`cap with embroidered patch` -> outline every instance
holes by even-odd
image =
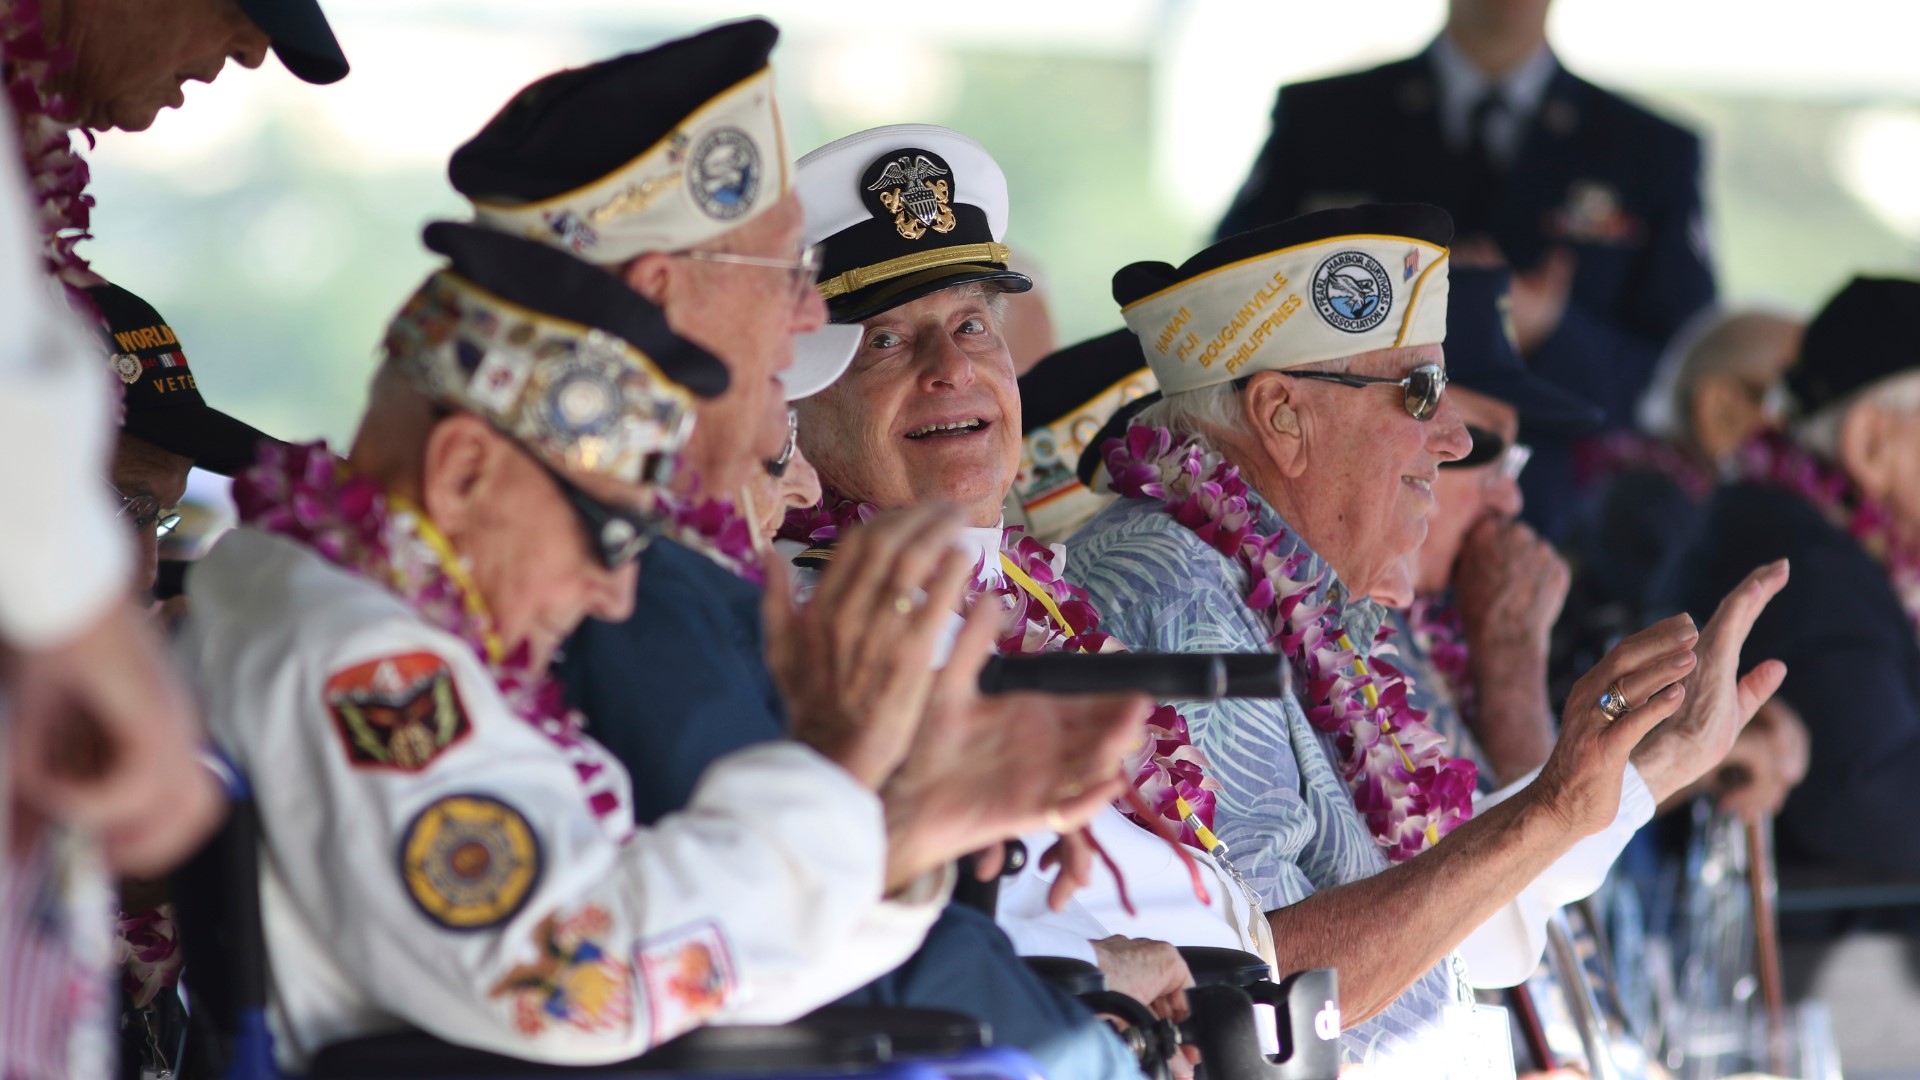
[[[1102,442],[1118,433],[1110,430],[1116,415],[1131,419],[1141,403],[1159,399],[1158,387],[1132,331],[1123,328],[1051,353],[1019,379],[1023,427],[1023,456],[1013,489],[1038,537],[1062,537],[1108,502],[1095,485]]]
[[[431,275],[390,324],[384,346],[390,361],[401,363],[422,393],[442,404],[478,414],[550,463],[630,482],[663,482],[692,429],[695,396],[712,397],[725,391],[729,373],[717,358],[670,331],[663,312],[615,276],[546,245],[471,225],[441,222],[426,227],[426,245],[449,258],[450,266]]]
[[[479,224],[550,244],[598,264],[616,264],[649,252],[681,251],[741,227],[771,208],[791,187],[791,160],[780,122],[769,58],[779,31],[766,20],[752,19],[718,26],[653,48],[548,76],[523,89],[471,139],[452,154],[448,172],[454,188],[471,201]]]
[[[810,152],[798,161],[796,184],[806,216],[806,241],[821,248],[819,287],[833,323],[858,323],[873,315],[948,288],[977,282],[1015,293],[1032,288],[1031,279],[1007,267],[1010,253],[1004,242],[1008,219],[1008,195],[1005,175],[981,144],[949,128],[914,124],[876,128],[851,135]]]
[[[259,443],[272,437],[206,404],[185,352],[173,329],[151,305],[123,288],[109,283],[87,289],[104,321],[111,368],[124,385],[125,415],[121,431],[191,460],[197,467],[232,477],[254,464]]]
[[[1113,294],[1165,393],[1177,393],[1230,381],[1263,370],[1278,370],[1390,348],[1440,343],[1445,341],[1451,220],[1443,210],[1422,204],[1385,204],[1311,213],[1224,239],[1176,267],[1163,262],[1139,262],[1123,268],[1113,277]]]

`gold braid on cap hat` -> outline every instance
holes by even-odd
[[[551,463],[632,483],[662,483],[691,432],[694,417],[692,393],[664,375],[650,357],[622,337],[525,308],[494,295],[447,269],[430,276],[389,325],[384,348],[390,361],[401,365],[421,392],[438,403],[477,414]]]

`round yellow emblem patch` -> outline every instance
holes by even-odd
[[[452,930],[475,930],[497,925],[512,917],[526,901],[540,875],[541,861],[537,838],[523,815],[506,803],[485,795],[465,794],[441,798],[420,813],[406,831],[400,850],[401,871],[412,899],[428,918]]]

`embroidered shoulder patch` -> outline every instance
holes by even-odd
[[[657,936],[636,946],[635,966],[646,998],[651,1024],[649,1038],[655,1045],[694,1029],[724,1005],[736,987],[736,976],[722,930],[710,920],[691,924]]]
[[[534,962],[516,966],[489,990],[491,998],[512,997],[515,1028],[524,1035],[535,1036],[545,1031],[549,1024],[564,1024],[589,1033],[616,1030],[630,1023],[633,1013],[632,971],[620,957],[607,953],[604,943],[613,925],[606,908],[591,904],[572,916],[551,915],[536,928],[534,944],[539,954]]]
[[[522,814],[505,802],[479,793],[444,797],[419,812],[402,837],[399,855],[402,875],[413,901],[430,920],[451,930],[476,930],[499,925],[517,913],[529,897],[541,873],[541,857],[535,832]]]
[[[472,730],[445,659],[429,651],[385,657],[336,672],[328,678],[322,695],[351,765],[418,773]]]

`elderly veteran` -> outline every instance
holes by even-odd
[[[1911,347],[1920,333],[1920,281],[1857,277],[1840,290],[1809,323],[1797,362],[1786,373],[1796,418],[1784,436],[1768,436],[1742,451],[1737,481],[1719,489],[1708,503],[1704,523],[1671,586],[1672,598],[1692,607],[1725,581],[1742,559],[1791,557],[1794,580],[1755,626],[1749,650],[1782,657],[1791,668],[1779,695],[1804,717],[1812,748],[1806,779],[1791,793],[1776,823],[1783,858],[1920,873],[1920,840],[1904,829],[1866,827],[1889,819],[1910,801],[1911,780],[1920,764],[1920,649],[1914,632],[1920,607],[1920,369]]]
[[[1115,632],[1136,647],[1170,651],[1279,649],[1295,663],[1297,700],[1190,705],[1185,712],[1220,787],[1218,830],[1265,907],[1278,954],[1291,966],[1339,968],[1348,1058],[1409,1069],[1477,1017],[1452,1011],[1471,1002],[1454,949],[1570,849],[1617,818],[1630,760],[1657,801],[1717,761],[1783,671],[1767,662],[1740,681],[1732,665],[1753,616],[1786,576],[1777,565],[1747,580],[1703,632],[1677,617],[1629,638],[1575,685],[1554,751],[1532,784],[1475,812],[1473,766],[1445,754],[1440,738],[1407,707],[1403,680],[1375,653],[1385,612],[1369,596],[1412,597],[1405,559],[1424,537],[1438,465],[1468,453],[1469,437],[1445,391],[1444,339],[1449,221],[1432,207],[1386,206],[1318,213],[1228,239],[1179,267],[1136,263],[1115,276],[1115,294],[1167,396],[1105,453],[1117,501],[1078,534],[1067,563]]]
[[[749,19],[540,81],[521,93],[452,158],[451,180],[474,203],[477,223],[540,240],[595,262],[662,307],[675,331],[708,348],[730,368],[729,392],[697,406],[701,418],[672,483],[675,543],[650,552],[634,614],[617,626],[588,623],[569,644],[564,676],[575,696],[643,784],[635,809],[643,821],[684,806],[706,764],[727,752],[781,736],[787,712],[763,654],[757,583],[739,580],[753,528],[734,511],[736,493],[784,450],[789,435],[783,398],[804,396],[844,370],[857,329],[824,326],[806,250],[767,58],[778,33],[767,22]],[[1056,1076],[1103,1076],[1126,1058],[1121,1046],[1082,1011],[1010,959],[1002,934],[968,910],[949,908],[912,962],[858,992],[863,1002],[955,1007],[990,1020],[999,1038],[1028,1049]],[[793,367],[793,335],[804,331],[816,349]]]
[[[360,431],[344,464],[317,446],[268,454],[237,490],[245,526],[224,538],[188,580],[193,608],[183,650],[221,744],[253,779],[267,846],[263,907],[280,1061],[296,1069],[327,1042],[410,1023],[457,1042],[556,1063],[618,1060],[714,1018],[790,1018],[897,964],[914,950],[943,903],[950,858],[1042,813],[1012,772],[987,789],[1005,804],[972,809],[981,778],[926,769],[927,749],[900,767],[912,740],[948,727],[938,709],[917,734],[940,611],[901,616],[844,641],[872,665],[858,697],[829,684],[848,664],[809,647],[833,626],[774,604],[777,670],[790,681],[794,743],[747,751],[715,765],[685,816],[637,831],[626,771],[584,732],[545,674],[550,653],[584,616],[625,617],[652,487],[684,441],[692,396],[724,388],[725,370],[707,353],[669,333],[658,311],[613,277],[543,246],[468,226],[433,225],[427,237],[453,264],[430,278],[395,320]],[[951,529],[925,514],[889,522],[870,542],[875,572],[849,577],[847,588],[957,595],[966,567],[946,551]],[[1125,723],[1029,709],[1022,720],[1107,747]],[[1023,783],[1042,793],[1098,774],[1043,764]],[[948,692],[957,709],[979,699]]]
[[[943,503],[961,507],[978,565],[967,607],[1013,614],[998,646],[1003,654],[1102,649],[1107,639],[1081,592],[1059,576],[1061,553],[1000,524],[1020,457],[1020,405],[1012,359],[1000,331],[1003,293],[1025,288],[1026,280],[1005,264],[1008,203],[1005,175],[983,147],[955,131],[927,125],[900,125],[861,132],[811,152],[799,164],[799,189],[807,212],[808,234],[822,249],[821,287],[832,321],[860,328],[861,343],[846,376],[799,405],[801,444],[819,471],[825,495],[821,507],[791,515],[784,537],[815,544],[797,562],[830,567],[852,556],[838,549],[838,536],[878,510]],[[1208,859],[1213,792],[1175,713],[1161,709],[1141,758],[1129,764],[1145,800],[1095,817],[1090,833],[1124,877],[1126,900],[1108,867],[1093,869],[1090,884],[1060,911],[1050,899],[1059,880],[1041,858],[1001,888],[998,920],[1023,955],[1067,955],[1099,964],[1113,988],[1179,1016],[1188,973],[1172,944],[1224,946],[1272,956],[1251,900],[1226,866]],[[1045,850],[1056,838],[1049,834],[1028,837],[1029,850]],[[1184,829],[1188,843],[1180,851],[1167,842]]]

